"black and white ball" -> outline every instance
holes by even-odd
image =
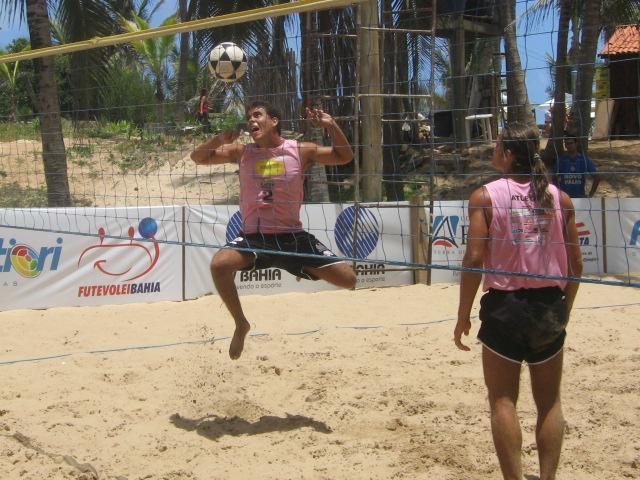
[[[247,69],[247,57],[244,51],[237,45],[231,42],[223,42],[213,48],[209,56],[209,69],[213,76],[222,81],[227,82],[232,82],[237,80],[243,76]]]

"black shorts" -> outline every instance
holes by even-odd
[[[305,271],[304,267],[313,267],[318,268],[342,262],[337,256],[311,234],[305,231],[287,233],[269,234],[256,233],[250,234],[239,233],[237,237],[225,246],[232,248],[241,248],[273,251],[275,253],[259,252],[251,252],[255,257],[253,265],[242,270],[249,271],[274,267],[286,270],[293,275],[301,278],[318,281],[317,277]],[[287,255],[287,253],[305,254],[310,256]]]
[[[521,289],[513,291],[506,291],[491,289],[481,298],[481,307],[479,316],[482,323],[477,337],[482,344],[499,355],[515,362],[525,361],[530,364],[541,363],[556,355],[562,349],[566,335],[565,327],[568,321],[566,297],[558,286],[532,289]]]

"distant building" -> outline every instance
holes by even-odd
[[[609,127],[608,132],[611,138],[627,138],[631,136],[640,137],[640,105],[639,101],[640,91],[639,85],[640,57],[640,24],[618,26],[612,36],[606,43],[599,56],[606,59],[609,72],[608,78],[610,105]]]

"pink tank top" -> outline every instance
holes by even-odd
[[[261,148],[254,144],[247,144],[239,164],[240,194],[240,207],[244,225],[243,233],[277,233],[303,230],[299,214],[304,195],[303,186],[303,170],[297,140],[285,140],[280,146],[273,148]]]
[[[553,184],[548,187],[553,197],[555,211],[545,214],[537,208],[535,203],[530,197],[530,183],[521,184],[505,178],[484,185],[492,201],[492,220],[489,230],[489,239],[483,265],[486,269],[556,276],[567,276],[568,267],[563,230],[564,221],[560,203],[559,191]],[[510,291],[522,288],[537,288],[557,286],[564,290],[567,282],[563,280],[487,273],[484,278],[484,290],[491,288]]]

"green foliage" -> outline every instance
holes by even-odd
[[[242,116],[235,114],[231,114],[223,113],[214,120],[211,125],[212,131],[216,134],[228,129],[235,129],[239,123],[243,123],[245,120]]]
[[[95,145],[91,144],[76,144],[66,149],[67,159],[69,161],[73,164],[81,167],[90,166],[90,160],[95,151]]]
[[[108,162],[118,167],[121,173],[125,174],[131,171],[140,169],[146,165],[146,163],[143,156],[138,154],[132,153],[125,153],[118,157],[117,157],[110,151],[108,158]]]
[[[154,111],[151,107],[154,101],[154,86],[151,80],[147,78],[137,69],[126,64],[122,58],[115,57],[109,72],[109,77],[104,88],[100,92],[100,101],[103,106],[101,118],[108,121],[126,120],[139,127],[154,120]]]
[[[90,138],[110,139],[118,137],[128,137],[140,135],[139,129],[129,121],[125,120],[118,120],[116,121],[93,122],[83,125],[78,131],[80,134]]]
[[[9,116],[12,112],[11,97],[15,95],[18,117],[23,119],[31,114],[33,110],[32,105],[32,100],[34,95],[33,86],[33,78],[34,72],[32,60],[24,60],[15,62],[6,65],[10,74],[11,80],[5,75],[0,75],[0,119]],[[6,48],[6,53],[16,53],[27,50],[31,47],[28,39],[24,38],[16,38]]]
[[[403,187],[406,200],[410,200],[417,196],[424,196],[427,191],[427,187],[424,183],[424,176],[417,177],[415,176],[407,177]]]
[[[144,169],[148,171],[161,166],[163,162],[161,152],[167,152],[167,145],[162,134],[145,138],[134,138],[117,143],[114,147],[113,151],[108,154],[108,162],[118,167],[121,173],[125,174],[131,171]]]
[[[95,150],[95,145],[91,144],[77,144],[67,148],[67,154],[70,156],[75,156],[87,158],[90,158],[93,154]]]
[[[13,142],[19,140],[30,140],[41,141],[40,122],[39,118],[34,118],[33,120],[24,122],[0,122],[0,141],[7,142]],[[74,131],[72,122],[63,118],[62,121],[62,127],[63,135],[67,138],[72,137]]]
[[[31,122],[0,122],[0,141],[7,142],[15,141],[19,139],[32,140],[40,140],[39,122],[35,121]]]
[[[12,183],[0,185],[0,208],[37,208],[48,207],[46,188],[43,186],[38,188],[24,187],[15,182]]]

